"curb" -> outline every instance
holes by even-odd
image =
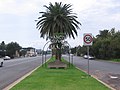
[[[109,85],[100,80],[96,77],[93,75],[89,75],[94,78],[101,83],[107,87],[112,90],[117,90],[115,89]],[[87,72],[77,67],[76,66],[77,69],[83,71],[84,73],[88,73]]]
[[[41,65],[37,67],[31,71],[24,75],[20,78],[15,81],[3,89],[1,90],[9,90],[10,89],[17,84],[27,77],[40,67],[43,65]]]

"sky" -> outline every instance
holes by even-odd
[[[67,40],[69,44],[73,47],[81,45],[83,45],[83,34],[86,33],[92,33],[93,37],[94,36],[98,35],[100,30],[115,28],[117,31],[120,30],[120,0],[74,0],[76,1],[72,0],[0,0],[0,43],[3,41],[7,44],[11,42],[17,42],[20,46],[25,47],[33,47],[38,49],[42,49],[46,42],[47,42],[46,39],[40,38],[40,34],[38,30],[36,28],[36,24],[35,20],[40,16],[39,12],[44,11],[47,9],[42,6],[46,5],[48,6],[50,2],[54,4],[54,2],[61,2],[64,4],[71,4],[72,6],[73,12],[77,14],[78,18],[78,21],[81,22],[82,25],[78,31],[78,35],[75,39],[69,38]]]

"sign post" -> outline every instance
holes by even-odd
[[[87,52],[88,64],[88,76],[89,74],[89,46],[91,46],[93,42],[93,38],[91,33],[85,33],[83,37],[84,46],[87,46]]]

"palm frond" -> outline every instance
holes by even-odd
[[[71,8],[73,6],[70,4],[62,4],[62,2],[58,3],[59,2],[55,2],[54,6],[52,3],[49,3],[49,6],[44,5],[44,6],[46,9],[46,11],[44,12],[38,12],[42,15],[39,17],[38,18],[36,25],[36,27],[39,31],[40,29],[40,36],[44,38],[46,35],[46,39],[47,38],[51,36],[54,36],[54,33],[64,33],[65,37],[75,38],[74,34],[75,35],[77,36],[77,29],[81,29],[78,27],[82,24],[78,21],[77,22],[77,18],[78,18],[75,13],[74,14]]]

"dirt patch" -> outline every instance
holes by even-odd
[[[65,63],[58,60],[57,60],[53,62],[51,62],[48,64],[48,68],[67,68],[67,64],[65,64]]]

